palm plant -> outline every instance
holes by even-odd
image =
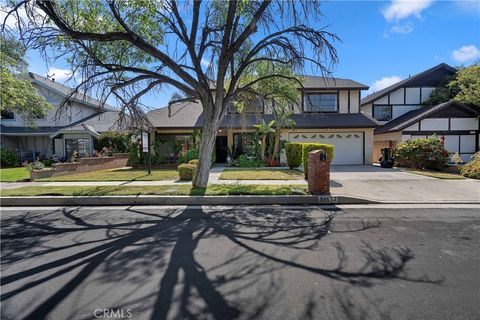
[[[294,112],[286,108],[282,107],[283,108],[274,108],[273,113],[275,120],[275,139],[273,152],[272,159],[276,159],[278,152],[279,154],[279,150],[281,135],[281,129],[286,128],[293,128],[296,126],[296,122],[290,117]]]
[[[275,120],[271,120],[271,121],[267,123],[263,118],[262,120],[259,124],[255,125],[253,125],[261,135],[262,139],[261,150],[261,158],[263,162],[265,159],[266,142],[267,136],[270,133],[274,133],[275,131],[273,128],[274,123],[275,125]]]

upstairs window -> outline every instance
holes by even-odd
[[[338,95],[335,93],[309,93],[304,95],[304,112],[338,112]]]
[[[392,119],[392,106],[390,105],[374,105],[373,108],[373,116],[376,120],[381,121],[388,121]]]
[[[14,120],[15,118],[15,116],[13,112],[5,110],[2,110],[1,113],[1,119],[8,120]]]

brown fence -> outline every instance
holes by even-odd
[[[93,171],[126,167],[129,157],[128,153],[118,153],[110,157],[102,157],[82,158],[78,159],[78,162],[60,163],[53,164],[51,170],[33,171],[30,172],[30,176],[31,180],[35,180],[55,176],[65,175],[75,173],[89,172]]]

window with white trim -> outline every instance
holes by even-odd
[[[304,95],[304,112],[338,112],[338,95],[335,93],[309,93]]]

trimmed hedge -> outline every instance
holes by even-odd
[[[178,171],[180,180],[192,180],[193,178],[194,173],[197,168],[197,165],[193,164],[182,164],[178,166]]]
[[[467,178],[478,179],[480,180],[480,152],[477,152],[473,157],[472,155],[472,160],[463,166],[462,171],[461,169],[461,174]]]
[[[190,164],[197,165],[199,160],[197,159],[193,159],[189,161],[188,160],[188,164]]]
[[[287,161],[287,163],[290,169],[294,169],[298,167],[302,164],[302,143],[290,142],[285,144],[285,149]]]
[[[327,154],[327,159],[331,161],[333,161],[334,155],[334,146],[330,144],[316,143],[301,143],[302,147],[302,161],[304,169],[304,173],[305,179],[308,179],[308,153],[315,150],[324,150]]]

